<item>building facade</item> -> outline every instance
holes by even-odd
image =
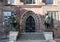
[[[6,22],[4,22],[5,20],[4,20],[5,17],[8,17],[11,16],[11,13],[13,11],[13,12],[16,12],[17,15],[17,20],[18,20],[18,22],[20,24],[20,28],[19,29],[20,29],[20,32],[45,32],[45,31],[47,29],[44,23],[45,15],[48,14],[48,16],[53,18],[53,26],[50,26],[49,29],[51,29],[51,31],[53,31],[54,32],[55,37],[59,37],[60,36],[60,33],[59,32],[60,32],[60,7],[59,6],[60,6],[60,0],[12,0],[10,1],[10,0],[6,0],[1,3],[0,5],[0,8],[1,10],[0,11],[1,14],[0,15],[1,15],[1,23],[0,23],[1,25],[0,25],[0,28],[5,28],[5,26],[4,26],[5,23],[7,24],[8,22],[6,23]],[[10,28],[9,30],[11,29],[11,26],[10,25],[9,26],[7,26],[7,29],[8,29],[8,27]],[[4,14],[7,14],[7,15],[4,15]],[[9,13],[10,15],[8,15]],[[3,5],[2,4],[3,3]],[[4,16],[6,16],[4,17]],[[10,22],[10,21],[9,21]],[[10,27],[9,26],[10,26]],[[2,29],[3,30],[3,29]]]

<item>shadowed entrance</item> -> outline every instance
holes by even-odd
[[[28,32],[35,32],[35,21],[33,17],[31,16],[29,16],[26,20],[26,26],[25,31]]]

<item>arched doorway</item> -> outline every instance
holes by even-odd
[[[30,32],[40,32],[41,31],[41,27],[40,24],[41,26],[40,22],[41,24],[40,15],[36,14],[32,11],[26,11],[28,12],[24,12],[21,17],[20,22],[20,31],[23,32],[28,32],[30,31],[26,31],[27,29],[27,28],[31,29],[32,28],[27,27],[31,25],[27,25],[31,23],[27,23],[31,21],[32,23],[31,27],[33,28]],[[28,20],[31,19],[30,21]],[[34,25],[34,26],[33,27],[33,25]],[[35,31],[32,31],[33,30]]]
[[[28,32],[35,32],[35,21],[33,17],[31,16],[29,16],[26,20],[26,24],[25,31]]]

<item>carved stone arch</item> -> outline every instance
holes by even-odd
[[[20,21],[20,31],[21,29],[23,33],[25,30],[25,25],[26,19],[30,16],[32,16],[34,18],[35,22],[35,26],[36,32],[40,32],[41,31],[40,28],[40,24],[41,20],[39,15],[34,13],[33,11],[28,11],[23,14],[22,15]]]

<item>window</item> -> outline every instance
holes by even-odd
[[[49,17],[51,17],[53,20],[53,25],[56,29],[58,25],[58,23],[59,17],[58,12],[55,11],[51,12],[53,11],[48,11],[47,13]]]
[[[9,27],[10,26],[11,18],[10,20],[11,12],[3,12],[4,18],[4,25],[3,23],[4,27]]]
[[[26,4],[35,4],[36,0],[26,0],[25,3]]]
[[[8,0],[8,4],[10,4],[15,3],[15,0]]]
[[[15,30],[15,29],[11,27],[13,27],[12,20],[13,22],[12,18],[12,15],[16,15],[17,14],[13,11],[4,11],[3,14],[3,25],[6,31],[7,30]]]
[[[4,14],[4,16],[11,16],[11,12],[3,12]]]
[[[53,0],[46,0],[46,4],[53,4]]]

